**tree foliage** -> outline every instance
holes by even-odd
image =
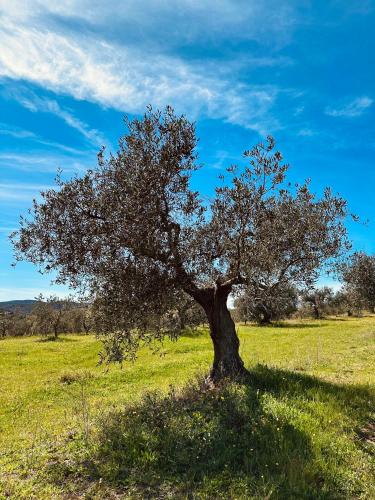
[[[363,252],[356,252],[350,256],[350,257],[340,268],[341,279],[343,280],[347,292],[351,298],[352,303],[359,308],[368,308],[371,312],[375,312],[375,255],[368,255]]]

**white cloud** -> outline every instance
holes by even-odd
[[[219,149],[220,150],[216,150],[214,155],[210,162],[208,162],[208,165],[212,168],[220,170],[225,168],[232,164],[236,163],[242,159],[242,155],[234,155],[229,153],[228,151]]]
[[[304,106],[298,106],[294,111],[293,115],[295,116],[299,116],[300,114],[304,112],[305,108]]]
[[[139,113],[150,103],[159,108],[170,103],[180,111],[187,112],[194,117],[202,114],[211,118],[216,118],[254,130],[263,135],[279,126],[269,113],[278,94],[278,89],[269,85],[257,86],[237,83],[231,79],[230,68],[224,76],[223,71],[217,72],[201,63],[186,63],[181,59],[170,55],[156,54],[111,42],[89,34],[51,31],[46,25],[36,26],[28,18],[23,22],[16,23],[10,16],[3,18],[3,27],[0,37],[0,76],[33,82],[57,93],[67,93],[78,99],[84,99],[123,111]],[[95,137],[97,131],[90,131],[88,127],[66,110],[61,109],[55,101],[46,100],[37,104],[24,102],[32,110],[44,110],[56,114],[91,140]],[[72,8],[77,4],[72,1]]]
[[[373,99],[367,96],[363,96],[357,98],[346,104],[341,107],[336,108],[326,107],[325,113],[330,116],[337,117],[346,117],[350,118],[357,117],[363,114],[373,103]]]

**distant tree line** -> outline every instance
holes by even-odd
[[[289,284],[283,284],[283,286],[249,287],[239,293],[235,300],[235,316],[237,321],[257,323],[261,325],[295,316],[304,317],[311,317],[318,319],[331,315],[339,315],[358,316],[364,312],[375,313],[375,255],[371,256],[361,252],[356,252],[337,266],[337,273],[343,286],[336,292],[328,286],[320,287],[311,287],[301,290]]]
[[[87,334],[95,332],[98,323],[97,310],[90,304],[77,302],[72,299],[63,299],[53,295],[46,297],[40,295],[32,306],[31,311],[23,309],[0,310],[0,337],[38,335],[55,339],[61,334],[68,333]],[[176,305],[162,318],[165,325],[174,323],[179,331],[194,329],[205,322],[204,312],[188,295],[182,295],[176,299]]]
[[[246,323],[251,322],[263,325],[293,317],[311,317],[315,319],[321,319],[327,316],[336,315],[358,316],[364,312],[375,313],[375,255],[368,255],[364,253],[355,253],[338,266],[338,274],[343,285],[336,293],[331,287],[312,287],[301,290],[287,283],[259,287],[255,285],[239,291],[235,297],[233,315],[235,320]],[[0,338],[10,336],[38,335],[55,338],[61,333],[78,333],[87,334],[96,331],[98,320],[97,311],[93,305],[55,296],[44,297],[40,294],[30,311],[20,310],[0,311]],[[172,301],[170,310],[162,316],[163,325],[180,332],[187,329],[193,329],[207,322],[204,311],[193,299],[181,291]],[[160,321],[160,317],[155,317],[153,321]]]
[[[13,336],[33,335],[50,336],[56,339],[60,333],[89,333],[92,329],[91,307],[86,304],[81,304],[69,299],[62,299],[55,296],[43,297],[41,294],[37,299],[32,307],[31,311],[23,310],[22,308],[10,310],[0,310],[0,337]]]
[[[356,300],[344,289],[335,292],[332,288],[325,286],[321,288],[311,288],[307,290],[301,291],[291,288],[286,288],[273,297],[269,292],[266,296],[259,296],[255,297],[246,293],[241,294],[235,301],[235,316],[236,320],[244,323],[253,322],[263,326],[278,321],[294,317],[303,318],[311,317],[315,319],[321,319],[328,316],[336,315],[359,315],[367,309],[363,307],[361,302]]]

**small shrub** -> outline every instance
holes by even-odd
[[[84,371],[67,371],[62,373],[59,378],[60,383],[64,384],[69,385],[75,382],[78,382],[83,383],[95,377],[94,376],[90,371],[86,370]]]

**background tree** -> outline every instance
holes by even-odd
[[[89,305],[75,302],[66,299],[62,300],[55,297],[50,297],[47,299],[40,295],[38,299],[29,313],[27,309],[21,310],[0,310],[0,337],[5,336],[18,336],[29,335],[35,333],[44,335],[53,334],[57,337],[59,333],[89,333],[94,327],[91,309]]]
[[[302,295],[303,302],[311,307],[313,315],[315,319],[321,319],[328,310],[334,296],[333,290],[329,287],[325,286],[320,288],[313,288],[304,292]]]
[[[235,307],[239,307],[239,315],[242,321],[253,321],[259,324],[269,324],[273,321],[275,321],[290,317],[297,310],[298,302],[298,290],[293,286],[283,283],[276,287],[272,288],[268,287],[264,288],[260,288],[256,286],[247,287],[235,301]]]
[[[349,317],[352,315],[352,312],[347,293],[346,293],[344,289],[340,289],[334,293],[330,302],[328,309],[329,314],[335,315],[339,315],[347,313]]]
[[[32,326],[32,322],[30,314],[28,314],[16,309],[12,311],[0,311],[0,336],[20,336],[27,335],[31,334]]]
[[[33,332],[43,335],[53,334],[54,338],[57,339],[59,333],[61,333],[63,329],[62,325],[63,325],[64,314],[68,309],[70,304],[68,300],[61,299],[53,295],[45,297],[41,294],[37,297],[37,301],[33,307],[32,312],[33,320]]]
[[[235,322],[239,322],[243,321],[245,326],[250,319],[249,307],[248,302],[246,299],[245,294],[242,290],[242,293],[238,293],[237,296],[234,301],[234,308],[232,312],[232,317],[234,318]]]
[[[340,268],[340,272],[341,278],[345,285],[347,292],[352,298],[352,303],[356,304],[357,308],[361,303],[363,308],[367,308],[370,312],[375,313],[375,255],[368,255],[362,252],[355,252]]]
[[[178,294],[178,297],[176,297],[176,304],[177,320],[179,321],[180,329],[183,330],[188,327],[189,328],[195,328],[200,325],[206,322],[207,319],[203,309],[193,298],[183,292]]]
[[[83,304],[80,302],[69,301],[65,304],[64,304],[60,327],[61,331],[65,332],[74,333],[83,333],[87,334],[93,331],[93,321],[91,309],[88,304]]]
[[[364,307],[363,300],[355,293],[353,293],[353,290],[349,290],[345,287],[343,287],[336,292],[330,301],[328,305],[328,313],[338,315],[346,314],[349,316],[360,315],[361,311]]]
[[[91,306],[88,305],[85,307],[80,308],[82,316],[82,327],[85,334],[89,334],[93,329],[93,318]]]
[[[167,312],[173,309],[177,291],[183,291],[194,299],[205,311],[214,349],[214,359],[211,374],[212,379],[246,373],[239,352],[239,342],[233,321],[227,307],[227,298],[234,288],[255,283],[262,289],[264,276],[274,275],[274,283],[311,284],[316,279],[317,269],[339,255],[347,245],[344,221],[347,214],[346,202],[326,189],[320,200],[311,192],[307,183],[293,187],[285,182],[286,166],[279,151],[275,151],[272,137],[243,154],[247,162],[240,168],[231,166],[212,200],[204,203],[190,187],[190,179],[197,167],[195,126],[183,116],[176,116],[169,106],[164,112],[148,110],[141,119],[126,120],[127,134],[119,140],[119,151],[107,159],[101,150],[97,167],[69,181],[58,180],[58,189],[44,192],[40,203],[35,201],[29,220],[21,219],[21,229],[13,236],[17,259],[25,258],[39,265],[42,271],[58,271],[57,282],[87,290],[93,298],[97,323],[105,338],[105,358],[110,361],[132,358],[140,343],[178,334],[163,321]]]
[[[16,336],[30,335],[32,332],[32,321],[30,315],[24,312],[15,310],[10,316],[9,335]]]
[[[6,311],[1,311],[0,309],[0,338],[2,338],[10,334],[11,318],[11,313]]]

